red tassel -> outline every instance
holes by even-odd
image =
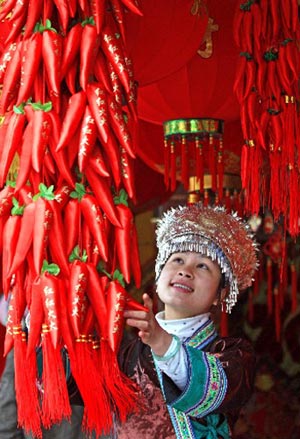
[[[211,190],[215,192],[217,187],[216,164],[215,149],[214,140],[213,136],[209,136],[209,168],[211,176]]]
[[[49,325],[43,324],[42,335],[43,370],[42,375],[43,396],[42,401],[42,421],[45,428],[50,428],[52,424],[55,424],[61,422],[63,418],[70,419],[71,414],[71,410],[66,382],[65,373],[61,354],[60,347],[54,347],[51,338]]]
[[[14,327],[14,348],[15,346],[14,355],[15,383],[17,407],[18,407],[18,426],[22,428],[26,433],[30,433],[35,437],[42,438],[40,411],[38,396],[38,389],[36,383],[37,370],[36,363],[36,358],[35,354],[26,359],[26,352],[27,348],[26,341],[26,334],[21,329],[21,325]]]
[[[222,154],[220,151],[218,154],[218,196],[220,200],[221,201],[223,197],[223,188],[224,170],[224,164]]]
[[[219,141],[219,147],[217,163],[218,181],[218,197],[220,201],[222,201],[223,195],[223,189],[224,169],[223,150],[223,142],[221,138]]]
[[[171,174],[171,191],[174,191],[176,188],[176,157],[175,146],[174,142],[171,142],[170,160]]]
[[[204,188],[204,170],[203,151],[203,147],[198,138],[196,138],[195,141],[196,161],[196,172],[197,180],[199,180],[199,189],[201,193],[203,192]]]
[[[272,261],[269,257],[267,260],[267,304],[268,314],[271,315],[273,310],[273,288],[272,269]]]
[[[295,312],[297,308],[297,274],[295,266],[294,262],[293,264],[292,262],[290,267],[291,275],[291,312]]]
[[[164,181],[166,189],[170,188],[169,187],[169,182],[170,164],[170,147],[168,144],[168,143],[167,139],[164,139]]]
[[[181,178],[183,185],[185,189],[188,189],[189,185],[189,164],[188,159],[189,161],[188,151],[188,147],[185,136],[182,136],[181,149]]]
[[[226,310],[221,310],[220,321],[220,334],[223,338],[224,337],[228,336],[228,314],[224,311]]]

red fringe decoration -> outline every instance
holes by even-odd
[[[48,325],[43,324],[42,335],[43,370],[42,375],[43,396],[42,399],[42,422],[45,428],[50,428],[53,424],[61,422],[63,418],[70,419],[71,412],[64,368],[62,360],[61,352],[59,347],[55,348],[52,343],[50,335],[50,329]]]
[[[216,156],[215,149],[214,140],[212,136],[209,136],[209,167],[212,180],[211,183],[211,187],[212,191],[216,192],[217,186],[216,166]]]
[[[26,339],[26,334],[21,329],[21,325],[14,327],[14,348],[15,389],[16,391],[16,397],[18,412],[18,426],[23,429],[26,433],[31,434],[35,437],[42,438],[41,422],[40,415],[40,409],[38,395],[38,389],[36,383],[37,370],[36,363],[36,358],[35,353],[28,358],[26,358],[26,352],[27,348]]]
[[[174,191],[176,188],[176,157],[175,146],[174,142],[171,142],[170,161],[171,180],[171,191]]]
[[[164,182],[166,189],[166,191],[169,187],[169,182],[170,164],[170,147],[169,147],[167,139],[165,139],[164,142],[164,166],[165,164],[164,171]]]
[[[196,138],[195,141],[196,161],[196,174],[197,178],[199,181],[199,189],[201,193],[203,192],[204,188],[204,170],[203,151],[203,147],[198,138]]]
[[[181,147],[181,178],[183,185],[186,190],[189,188],[189,162],[188,147],[185,136],[182,136]]]
[[[223,338],[224,337],[228,336],[229,331],[228,330],[228,315],[225,310],[221,310],[220,321],[220,334]]]

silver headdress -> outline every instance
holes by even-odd
[[[253,238],[248,224],[244,222],[235,214],[228,214],[222,207],[205,207],[200,203],[169,209],[160,219],[156,231],[156,242],[158,250],[155,267],[156,279],[160,276],[161,270],[172,253],[191,251],[200,253],[216,261],[225,277],[226,282],[229,286],[229,293],[226,298],[226,311],[230,313],[237,300],[239,290],[243,290],[252,284],[254,272],[258,265],[257,254],[257,245]]]

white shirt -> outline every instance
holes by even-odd
[[[159,325],[167,332],[172,335],[176,335],[182,343],[188,338],[192,336],[197,329],[205,324],[210,317],[210,313],[203,314],[193,317],[175,320],[165,320],[165,314],[163,310],[156,315],[156,319]],[[177,353],[168,360],[156,360],[156,363],[160,370],[170,377],[180,390],[184,389],[187,383],[188,375],[188,366],[186,353],[182,346],[181,346]],[[173,338],[172,342],[164,356],[167,357],[173,350],[176,346],[176,342]]]

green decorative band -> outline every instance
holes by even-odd
[[[164,129],[164,133],[166,137],[179,135],[188,135],[192,134],[195,135],[199,134],[200,139],[204,135],[210,135],[221,136],[224,131],[224,120],[219,119],[207,118],[192,118],[188,119],[178,119],[165,121],[163,124]]]

